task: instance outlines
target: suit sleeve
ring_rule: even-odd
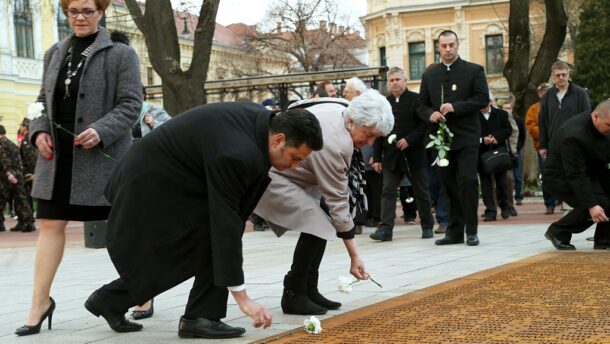
[[[418,126],[404,137],[408,143],[410,147],[423,147],[425,142],[426,134],[429,130],[429,126],[428,121],[425,122],[420,120],[415,110],[412,110],[411,116],[413,116],[413,122]]]
[[[471,81],[472,94],[468,99],[459,101],[452,103],[454,110],[454,114],[459,117],[464,116],[472,116],[472,114],[477,112],[486,107],[489,102],[489,91],[484,71],[482,67],[478,65],[474,65],[476,70],[473,70],[473,75]]]
[[[541,100],[540,109],[538,117],[539,139],[539,143],[540,149],[547,149],[549,145],[547,132],[548,116],[548,101],[547,103],[548,95],[548,90],[543,96]]]
[[[430,95],[428,88],[429,83],[427,73],[422,76],[422,83],[421,83],[419,96],[417,102],[417,114],[420,118],[420,119],[426,123],[430,123],[430,116],[436,111],[432,106]]]
[[[571,137],[563,141],[560,150],[562,165],[566,179],[569,185],[574,193],[579,205],[583,207],[590,208],[597,204],[593,191],[590,178],[587,172],[587,164],[586,157],[587,147],[582,147],[586,144],[575,138]]]
[[[30,122],[29,127],[29,139],[31,143],[35,146],[35,140],[38,133],[42,132],[51,133],[51,128],[49,118],[42,117],[38,117]],[[53,55],[57,49],[57,43],[50,48],[45,52],[41,88],[38,96],[36,102],[40,102],[44,104],[46,110],[47,104],[45,92],[46,76],[49,65]]]
[[[354,225],[349,209],[349,204],[348,181],[347,173],[349,165],[343,152],[337,147],[325,147],[322,151],[311,154],[308,159],[315,176],[318,185],[328,207],[331,221],[337,232],[348,232]]]
[[[209,162],[206,166],[206,178],[210,208],[210,231],[214,284],[218,286],[236,286],[244,283],[242,247],[242,235],[246,224],[240,215],[240,201],[245,195],[249,185],[254,181],[253,173],[256,168],[248,165],[238,157],[229,157],[225,156]]]

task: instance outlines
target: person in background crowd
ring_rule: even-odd
[[[540,155],[539,132],[539,128],[538,123],[540,107],[540,101],[531,105],[526,114],[525,124],[527,129],[533,140],[534,146],[537,152],[537,157],[540,176],[542,175],[544,158]],[[542,188],[544,203],[546,210],[546,214],[553,214],[556,202],[555,198],[547,191],[542,183]],[[550,87],[547,83],[543,83],[537,86],[537,93],[540,99]]]
[[[501,109],[507,112],[509,122],[511,126],[511,132],[508,141],[513,158],[513,168],[507,171],[507,189],[506,194],[509,206],[510,216],[518,216],[518,212],[515,207],[515,202],[518,206],[522,201],[522,171],[521,166],[520,151],[523,145],[525,132],[524,124],[522,119],[512,114],[513,106],[511,101],[502,99],[497,102],[497,106]]]
[[[0,125],[0,221],[0,231],[5,231],[4,220],[4,207],[11,199],[14,203],[15,211],[18,217],[18,222],[16,226],[10,229],[10,231],[32,232],[36,230],[32,210],[28,201],[24,184],[24,179],[22,171],[23,167],[21,161],[19,149],[16,144],[9,140],[6,136],[6,131],[4,126]]]
[[[46,116],[41,116],[30,121],[30,142],[36,145],[39,153],[36,166],[32,195],[37,201],[37,223],[40,230],[37,241],[32,301],[25,325],[16,330],[16,334],[21,336],[39,333],[43,321],[48,318],[49,329],[56,302],[50,297],[51,286],[63,255],[65,240],[65,231],[68,221],[86,221],[105,220],[110,212],[110,204],[104,196],[103,191],[112,172],[132,144],[131,129],[141,109],[142,99],[142,88],[140,74],[140,64],[134,50],[123,42],[113,41],[107,31],[99,25],[111,0],[61,0],[60,3],[73,33],[47,50],[44,56],[43,82],[37,101],[43,103],[46,109]],[[64,130],[56,129],[59,124]]]
[[[449,225],[444,238],[436,241],[437,246],[464,243],[464,230],[466,234],[466,245],[475,246],[479,244],[478,233],[478,193],[477,170],[481,129],[479,120],[480,110],[486,107],[489,101],[489,93],[485,74],[482,66],[462,60],[458,55],[459,45],[457,34],[449,29],[440,33],[437,41],[442,62],[431,66],[423,73],[418,104],[418,114],[424,120],[433,123],[444,121],[454,135],[448,156],[449,166],[438,168],[440,178],[445,187],[450,207],[449,216]],[[436,126],[431,132],[436,132]]]
[[[321,82],[317,85],[317,87],[322,89],[325,91],[326,91],[328,97],[334,98],[338,96],[337,95],[336,90],[334,86],[330,81],[326,80]]]
[[[34,176],[36,161],[38,152],[36,148],[29,140],[29,125],[30,119],[24,118],[20,126],[19,131],[24,137],[18,145],[23,168],[24,184],[26,195],[31,208],[34,209],[31,193]]]
[[[266,98],[268,99],[263,100],[262,105],[266,108],[273,111],[278,110],[280,109],[279,102],[278,100],[270,98]]]
[[[543,159],[546,159],[550,143],[554,135],[565,122],[570,118],[582,112],[591,112],[591,108],[587,91],[570,81],[570,70],[566,62],[558,61],[551,66],[551,76],[554,85],[542,96],[541,101],[538,124],[539,126],[539,153]],[[554,214],[555,205],[547,207],[546,214]]]
[[[502,219],[508,219],[510,216],[508,197],[507,175],[506,171],[495,173],[488,173],[484,171],[481,160],[479,158],[478,170],[483,201],[485,206],[484,221],[496,221],[497,211],[497,206],[501,207],[501,215]],[[493,95],[489,92],[489,105],[480,111],[480,115],[481,133],[479,155],[502,146],[506,147],[508,138],[511,134],[512,130],[508,117],[508,113],[504,110],[493,107],[494,100]],[[495,180],[497,199],[494,193],[492,179]]]
[[[574,208],[560,219],[549,226],[544,236],[559,250],[574,250],[575,248],[570,242],[572,234],[583,232],[592,225],[596,224],[594,239],[594,249],[610,249],[610,223],[608,218],[610,210],[610,98],[599,104],[593,112],[583,112],[571,117],[553,135],[543,170],[543,182],[550,192],[560,200]]]
[[[383,184],[381,214],[381,223],[376,232],[369,235],[374,241],[392,241],[396,214],[396,191],[405,175],[411,184],[414,198],[421,221],[422,239],[433,238],[434,219],[432,215],[426,173],[425,136],[430,126],[417,115],[418,94],[407,90],[407,80],[403,70],[398,67],[392,67],[388,73],[388,87],[391,93],[386,99],[391,105],[394,118],[394,126],[391,133],[396,137],[391,143],[388,137],[381,137],[375,141],[375,151],[373,169],[383,174]],[[405,221],[409,221],[408,216],[414,216],[405,209]],[[403,194],[400,199],[406,201],[407,195]]]

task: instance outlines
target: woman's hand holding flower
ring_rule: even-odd
[[[369,275],[366,271],[364,263],[358,256],[352,257],[351,264],[350,272],[352,275],[358,279],[367,279]]]
[[[92,128],[88,128],[82,132],[75,138],[74,143],[75,145],[79,145],[86,149],[91,149],[98,145],[101,141],[100,137],[96,130]]]
[[[39,132],[36,136],[35,144],[40,154],[47,160],[53,159],[53,142],[52,138],[50,134],[46,132]]]

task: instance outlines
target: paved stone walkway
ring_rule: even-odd
[[[468,247],[464,245],[434,246],[434,239],[421,239],[419,225],[400,225],[395,228],[394,241],[381,243],[373,241],[367,237],[374,229],[366,227],[364,235],[356,236],[359,250],[369,272],[384,288],[380,288],[371,282],[358,283],[351,294],[340,294],[337,289],[337,277],[348,275],[349,261],[342,241],[330,242],[321,266],[320,289],[328,298],[343,302],[343,307],[318,318],[323,319],[400,295],[555,249],[543,236],[548,222],[559,218],[560,214],[542,216],[543,205],[538,203],[519,206],[520,217],[489,223],[481,222],[479,227],[480,247]],[[90,293],[101,285],[117,277],[106,250],[84,248],[82,244],[82,227],[76,223],[68,232],[70,238],[51,293],[57,303],[52,330],[48,331],[45,323],[41,334],[19,338],[12,333],[25,321],[30,300],[35,246],[33,233],[0,233],[0,343],[185,343],[177,335],[178,318],[182,315],[192,281],[188,281],[155,299],[155,317],[141,321],[145,329],[139,333],[119,334],[111,331],[103,319],[94,317],[84,309],[83,304]],[[289,268],[298,233],[289,233],[278,239],[271,231],[255,232],[248,230],[244,237],[244,265],[248,295],[270,308],[274,321],[273,326],[265,330],[252,328],[250,319],[241,313],[233,299],[229,297],[228,317],[224,320],[233,325],[246,327],[247,334],[239,339],[205,342],[244,343],[274,335],[301,326],[306,316],[283,315],[280,306],[283,276]],[[574,237],[573,242],[579,250],[592,250],[592,243],[584,240],[593,233],[589,231]]]

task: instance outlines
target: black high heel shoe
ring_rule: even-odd
[[[142,311],[143,310],[136,310],[132,311],[132,318],[135,320],[139,320],[149,318],[154,314],[154,306],[153,308],[154,302],[154,297],[151,301],[150,307],[146,310]]]
[[[29,335],[36,334],[40,332],[41,326],[44,320],[48,317],[48,328],[50,331],[52,324],[52,316],[56,306],[54,299],[50,297],[51,304],[49,308],[42,316],[39,322],[35,325],[29,326],[31,325],[24,325],[16,330],[15,334],[19,336],[24,336]]]

